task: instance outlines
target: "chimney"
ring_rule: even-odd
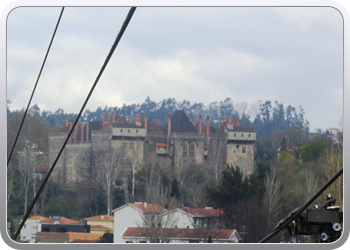
[[[71,131],[72,127],[72,125],[73,124],[69,123],[69,128],[70,126],[69,130]],[[73,135],[71,135],[69,141],[71,144],[72,140]]]
[[[158,118],[157,121],[157,125],[160,125],[160,122]]]
[[[68,125],[69,119],[68,114],[66,117],[66,125]]]
[[[81,143],[83,141],[84,129],[84,125],[82,122],[81,127]]]
[[[226,121],[225,117],[223,117],[223,123],[227,122]]]
[[[103,111],[102,118],[102,125],[106,124],[105,123],[105,113]]]
[[[193,126],[196,126],[196,117],[194,115],[193,120]]]
[[[116,112],[114,110],[113,113],[112,121],[114,124],[116,117]]]
[[[89,139],[89,122],[87,122],[86,125],[86,141],[90,140]]]
[[[220,128],[221,124],[221,117],[219,117],[219,121],[218,128]]]
[[[147,124],[148,126],[147,121],[147,115],[145,112],[144,124],[146,132],[147,135]]]
[[[206,132],[206,136],[209,137],[209,116],[207,116],[207,122],[206,127],[207,125]]]
[[[79,125],[79,123],[77,123],[74,129],[74,141],[76,142],[77,141],[77,137]]]
[[[236,126],[240,126],[239,123],[240,125],[240,120],[238,116],[237,119]]]
[[[202,133],[202,117],[203,116],[199,115],[199,133]]]
[[[110,113],[108,113],[108,125],[110,122]]]
[[[129,123],[131,123],[131,117],[129,117]]]
[[[171,117],[169,113],[168,115],[168,136],[170,136],[171,130]]]

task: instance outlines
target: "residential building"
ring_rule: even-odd
[[[162,208],[155,204],[150,204],[139,202],[133,203],[128,203],[111,211],[114,213],[114,243],[124,243],[122,236],[123,232],[129,227],[143,227],[149,225],[148,222],[153,220],[156,221],[159,215],[168,211],[164,208]]]
[[[100,215],[96,216],[90,217],[83,219],[86,221],[87,225],[90,225],[91,227],[91,233],[103,233],[101,234],[108,232],[113,233],[114,227],[114,218],[113,216],[105,215]]]
[[[68,232],[37,232],[37,238],[36,242],[39,243],[69,243],[73,242],[89,240],[87,241],[91,242],[95,242],[100,239],[103,235],[101,234],[86,233]]]
[[[241,238],[237,230],[233,229],[200,229],[178,228],[157,228],[156,230],[151,228],[129,227],[123,232],[122,237],[124,243],[207,243],[210,236],[213,243],[237,243],[241,242]]]
[[[325,130],[331,135],[337,135],[339,133],[339,129],[337,128],[330,128]]]
[[[206,228],[215,229],[222,228],[222,224],[223,226],[221,215],[222,215],[222,211],[218,209],[214,209],[211,207],[199,208],[194,208],[184,207],[180,208],[177,208],[173,210],[166,212],[163,216],[166,221],[172,219],[173,223],[172,227],[181,228],[193,228],[197,229],[202,228]]]
[[[20,240],[24,242],[34,243],[36,240],[36,234],[41,231],[41,221],[47,220],[49,219],[45,217],[40,215],[36,215],[27,219],[22,228],[20,234]]]

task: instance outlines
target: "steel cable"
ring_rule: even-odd
[[[26,109],[23,117],[18,131],[16,135],[15,141],[7,161],[7,168],[8,166],[10,161],[18,139],[23,125],[28,111],[30,105],[33,97],[39,80],[45,64],[47,58],[53,41],[58,27],[64,10],[64,6],[62,9],[58,20],[53,34],[48,48],[44,59],[40,70],[35,84],[31,95]]]
[[[33,208],[40,195],[48,180],[53,170],[69,139],[81,115],[99,80],[109,61],[112,56],[114,51],[118,44],[128,25],[137,7],[131,7],[123,24],[113,44],[97,77],[79,113],[76,118],[74,123],[65,140],[53,164],[45,178],[40,188],[36,194],[32,202],[21,223],[13,239],[15,241],[22,228]]]
[[[294,213],[285,221],[274,231],[268,235],[258,242],[259,243],[263,243],[265,242],[274,236],[287,227],[289,223],[290,223],[296,218],[306,209],[310,206],[312,202],[318,198],[334,181],[343,173],[343,168],[341,168],[331,179],[327,181],[327,183],[322,186],[307,202]]]

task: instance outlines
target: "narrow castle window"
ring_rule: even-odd
[[[191,142],[191,143],[189,147],[189,152],[190,158],[194,158],[195,156],[195,142]]]
[[[242,147],[242,153],[246,153],[246,147]]]
[[[243,133],[242,132],[241,137],[243,137]]]
[[[236,133],[234,133],[234,137],[236,137]]]
[[[124,131],[122,130],[124,129],[120,129],[120,132]]]
[[[188,144],[189,143],[184,143],[183,146],[183,158],[187,158]]]
[[[127,143],[125,142],[123,142],[123,149],[126,149],[127,147]]]

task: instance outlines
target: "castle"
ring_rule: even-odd
[[[252,173],[254,169],[254,144],[256,140],[255,130],[251,127],[240,126],[238,117],[234,122],[231,117],[225,118],[219,118],[217,130],[209,126],[209,115],[205,123],[199,115],[199,122],[193,116],[192,123],[183,110],[177,110],[172,116],[168,114],[166,125],[162,126],[157,122],[147,119],[146,113],[142,120],[138,113],[134,122],[131,117],[127,120],[120,116],[108,113],[107,118],[103,112],[102,121],[93,121],[85,123],[77,124],[60,158],[56,164],[53,174],[54,179],[64,185],[73,185],[77,180],[77,162],[79,154],[92,149],[111,147],[130,157],[133,170],[136,171],[148,164],[160,163],[176,170],[187,164],[205,164],[214,169],[218,173],[225,169],[227,164],[238,165],[245,176]],[[75,120],[67,118],[65,125],[58,132],[49,134],[49,167],[52,165]]]

